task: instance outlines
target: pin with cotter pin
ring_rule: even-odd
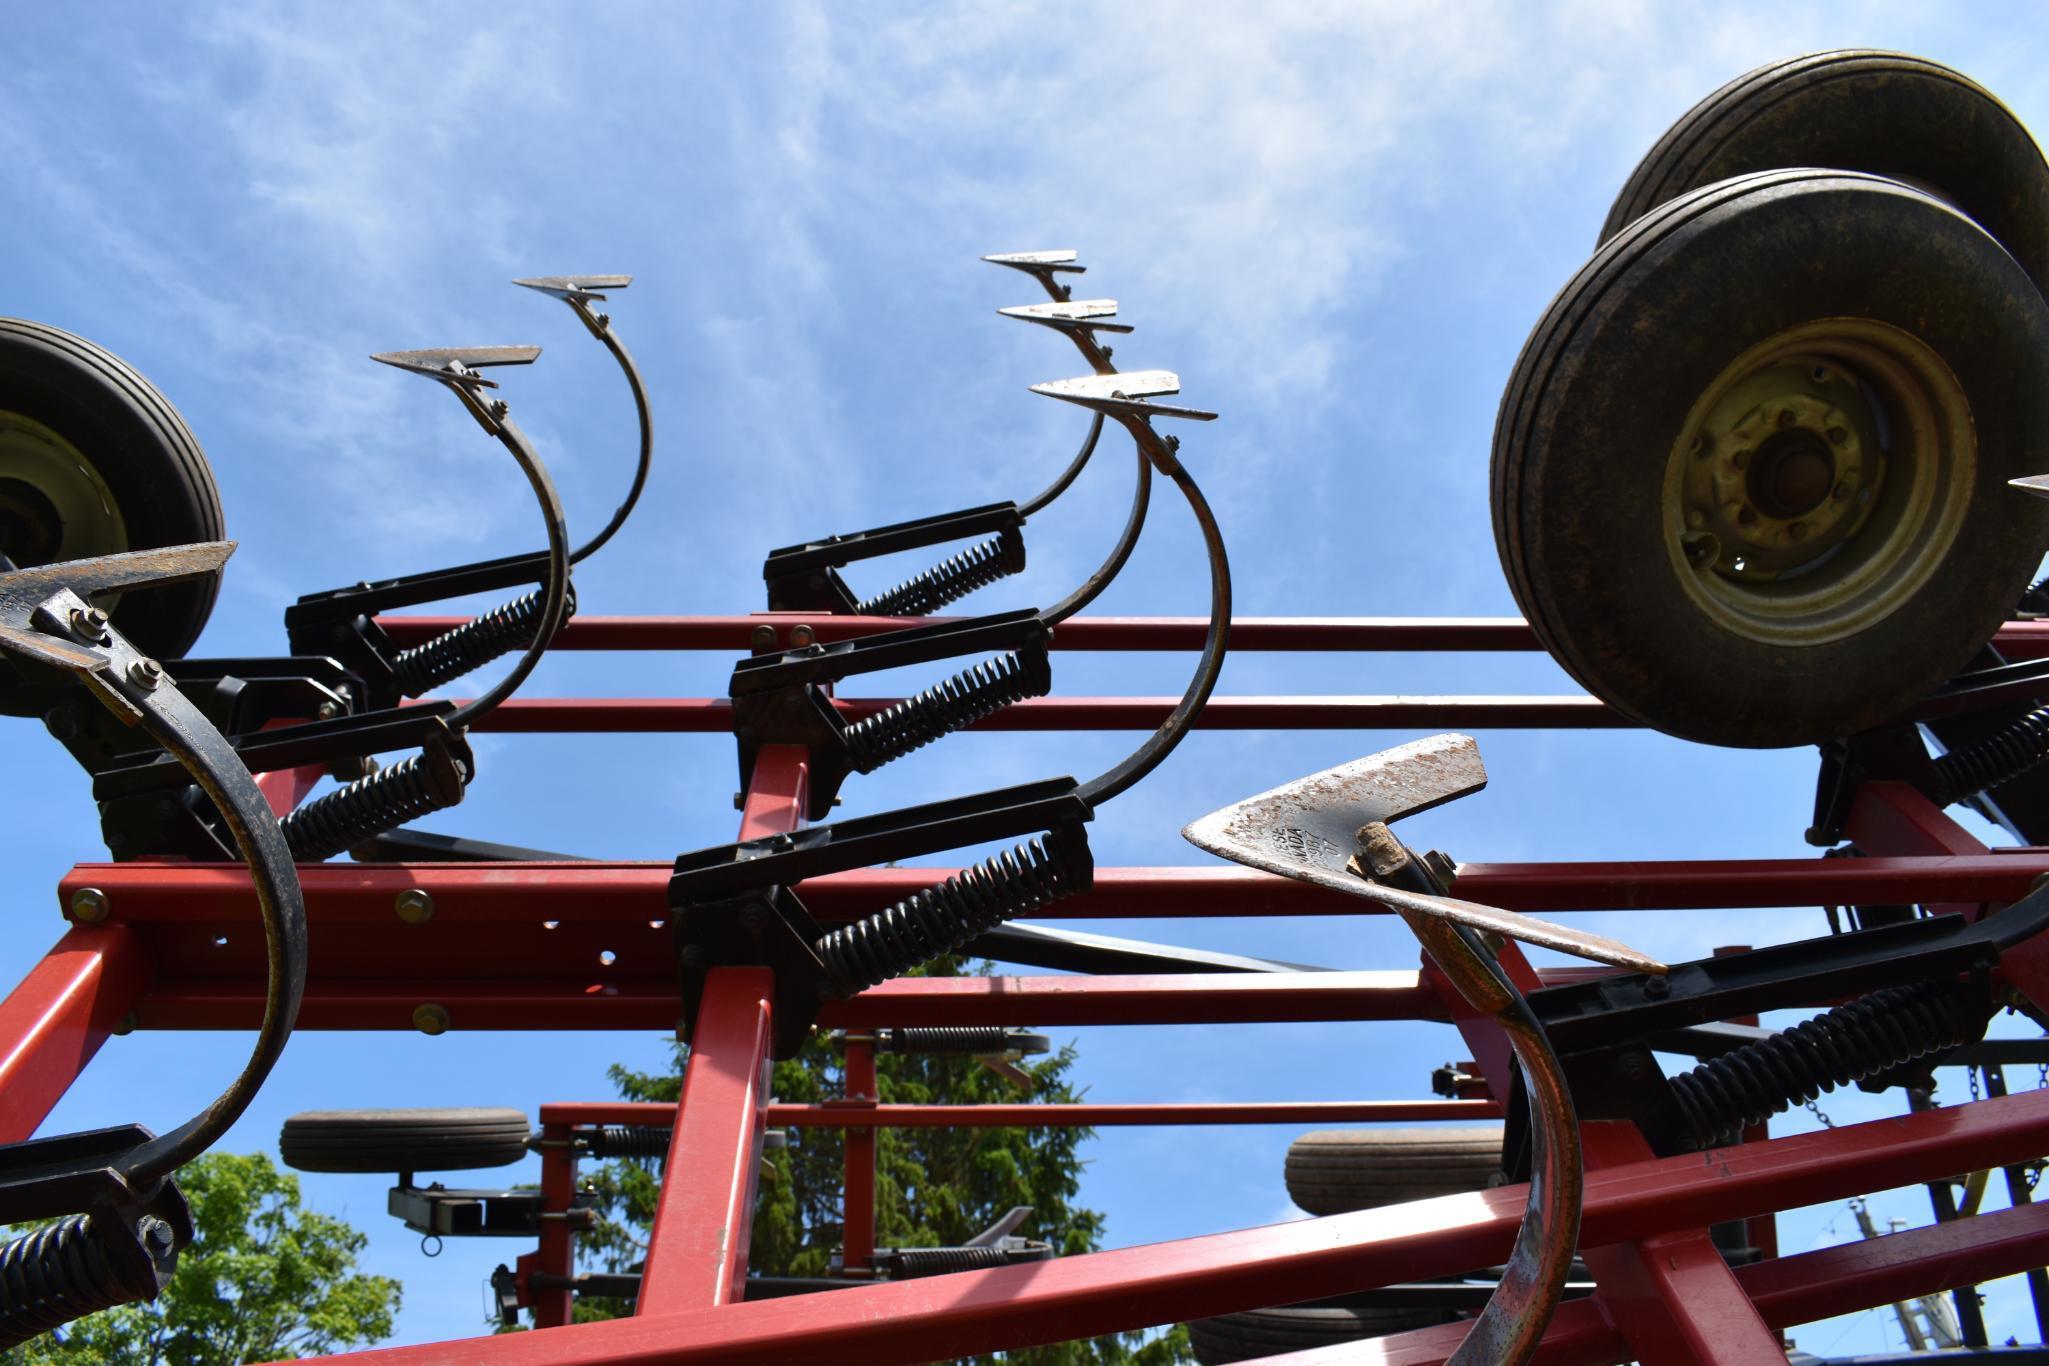
[[[1408,850],[1390,828],[1391,822],[1479,790],[1487,782],[1476,744],[1469,736],[1441,735],[1392,749],[1284,785],[1201,818],[1182,831],[1192,844],[1236,862],[1390,906],[1417,936],[1425,952],[1472,1007],[1500,1025],[1512,1045],[1529,1103],[1532,1166],[1526,1210],[1513,1254],[1489,1303],[1449,1361],[1462,1366],[1529,1361],[1561,1297],[1576,1245],[1584,1173],[1574,1104],[1563,1067],[1525,997],[1502,970],[1489,936],[1504,936],[1639,972],[1662,973],[1665,966],[1616,940],[1448,896],[1436,867]]]

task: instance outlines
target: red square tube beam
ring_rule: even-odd
[[[2023,1206],[1947,1223],[1917,1228],[1736,1268],[1733,1275],[1767,1325],[1779,1330],[1999,1278],[2015,1265],[2029,1265],[2049,1254],[2049,1206]],[[1442,1366],[1467,1329],[1461,1323],[1261,1359],[1264,1366]],[[1536,1357],[1537,1366],[1605,1366],[1629,1358],[1632,1348],[1592,1299],[1561,1305]]]
[[[1525,911],[1585,911],[2014,901],[2049,867],[2049,849],[1972,852],[1865,858],[1460,864],[1458,894],[1489,905]],[[537,864],[308,864],[298,870],[316,934],[343,923],[392,930],[397,896],[415,888],[429,893],[437,909],[425,932],[466,924],[540,923],[559,919],[570,906],[571,925],[646,922],[667,916],[668,861]],[[1099,868],[1092,890],[1035,912],[1034,919],[1263,917],[1383,914],[1375,903],[1249,869],[1220,866]],[[77,864],[59,884],[60,901],[86,886],[103,891],[116,923],[258,924],[247,874],[239,864]],[[862,869],[801,883],[806,906],[820,922],[839,923],[872,913],[954,875],[947,866]]]
[[[736,1303],[742,1296],[764,1137],[771,1071],[773,972],[766,967],[712,967],[700,997],[636,1307],[638,1315]],[[806,752],[797,746],[764,746],[743,803],[740,839],[793,831],[802,825],[808,775]]]
[[[141,999],[150,969],[137,933],[122,925],[96,925],[72,927],[0,1005],[0,1142],[17,1142],[30,1137],[102,1045]]]
[[[1208,700],[1193,725],[1204,730],[1340,730],[1634,728],[1640,724],[1590,696],[1435,696],[1357,696],[1218,696]],[[477,720],[475,730],[502,733],[728,733],[732,728],[731,703],[725,698],[514,698]],[[1151,731],[1181,702],[1177,696],[1040,697],[1014,703],[967,728],[987,732]],[[839,714],[850,723],[879,714],[902,700],[893,698],[836,698]]]
[[[476,1366],[714,1361],[768,1363],[821,1359],[873,1363],[925,1361],[1109,1333],[1273,1303],[1293,1303],[1406,1279],[1451,1275],[1503,1260],[1520,1223],[1525,1191],[1518,1186],[1338,1216],[997,1269],[883,1284],[819,1295],[612,1321],[530,1334],[364,1353],[364,1366],[415,1366],[457,1360]],[[2049,1092],[2038,1092],[1715,1151],[1614,1167],[1588,1175],[1580,1245],[1589,1248],[1853,1195],[2024,1159],[2049,1145]],[[2041,1254],[2040,1236],[2006,1248],[2012,1261],[1972,1269],[1986,1278],[2023,1269]],[[2018,1212],[2024,1220],[2042,1217],[2033,1206]]]
[[[565,623],[550,646],[559,650],[744,652],[816,642],[831,643],[946,620],[942,617],[902,619],[798,613],[765,613],[739,616],[579,616]],[[1542,648],[1528,625],[1519,618],[1243,617],[1232,619],[1232,650],[1239,652],[1467,652],[1532,651]],[[1080,616],[1062,624],[1051,641],[1054,650],[1151,652],[1200,650],[1207,628],[1207,618]],[[2049,622],[2011,622],[2000,629],[1994,643],[2009,661],[2049,657]],[[467,622],[467,617],[379,617],[379,624],[400,648],[418,644]],[[764,627],[769,635],[765,644],[755,638]],[[806,634],[800,642],[790,635],[799,628]]]
[[[1039,1127],[1278,1123],[1315,1125],[1372,1122],[1464,1121],[1500,1118],[1501,1108],[1491,1101],[1366,1101],[1190,1104],[1172,1103],[1115,1104],[1111,1103],[946,1105],[825,1103],[817,1105],[772,1102],[767,1109],[768,1127],[839,1127],[851,1130],[898,1127]],[[543,1124],[664,1126],[674,1123],[675,1105],[639,1102],[553,1102],[540,1107]]]
[[[871,1122],[880,1111],[905,1107],[880,1105],[874,1039],[872,1035],[850,1035],[845,1039],[844,1101],[834,1106],[769,1106],[771,1117],[776,1112],[832,1110],[858,1118],[845,1126],[843,1147],[842,1266],[850,1273],[865,1272],[872,1264],[876,1232],[876,1185],[877,1125]]]
[[[769,969],[726,967],[709,971],[685,1070],[678,1117],[667,1158],[635,1312],[642,1315],[738,1303],[742,1295],[764,1134],[770,1071],[772,973]]]

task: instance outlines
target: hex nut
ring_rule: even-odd
[[[429,1036],[437,1036],[448,1031],[451,1022],[448,1010],[439,1004],[424,1003],[416,1007],[412,1014],[412,1023],[420,1032]]]
[[[69,899],[70,917],[77,922],[91,924],[99,923],[107,919],[110,913],[110,905],[104,892],[96,888],[87,887],[75,891]]]

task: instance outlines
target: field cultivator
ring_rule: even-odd
[[[2049,544],[2039,476],[2049,465],[2049,167],[1997,100],[1942,66],[1893,54],[1839,51],[1781,62],[1731,83],[1675,125],[1624,188],[1599,249],[1534,330],[1504,395],[1491,480],[1500,557],[1526,619],[1234,618],[1225,537],[1168,422],[1206,422],[1170,371],[1115,367],[1116,303],[1072,298],[1073,251],[986,257],[1039,282],[1048,300],[1000,311],[1068,339],[1089,371],[1033,390],[1090,413],[1080,452],[1036,497],[789,544],[765,559],[766,612],[693,618],[579,615],[571,571],[627,523],[654,458],[648,392],[601,304],[628,276],[519,280],[567,305],[624,372],[641,432],[630,489],[602,531],[573,549],[564,505],[489,370],[534,362],[538,347],[394,351],[375,359],[439,383],[514,461],[543,513],[545,551],[306,595],[286,611],[287,657],[188,659],[230,551],[206,462],[171,406],[120,360],[54,328],[0,321],[0,711],[39,719],[92,775],[109,861],[80,862],[57,887],[70,929],[0,1006],[0,1221],[51,1220],[0,1250],[0,1344],[158,1293],[194,1231],[175,1173],[243,1112],[293,1031],[674,1030],[690,1047],[679,1104],[548,1103],[526,1110],[314,1111],[285,1124],[282,1155],[305,1171],[396,1174],[389,1209],[421,1235],[527,1241],[492,1282],[502,1315],[542,1331],[367,1352],[366,1363],[931,1361],[1187,1321],[1203,1362],[1784,1362],[1788,1327],[1883,1305],[1943,1360],[2041,1361],[2044,1347],[1990,1346],[1976,1285],[2023,1273],[2049,1339],[2049,1208],[2029,1200],[2049,1142],[2049,1090],[2008,1094],[2006,1067],[2049,1064],[2049,1041],[1985,1036],[2001,1010],[2049,1024],[2049,628],[2027,583]],[[894,1126],[1189,1126],[1302,1123],[1286,1176],[1305,1221],[1059,1258],[1018,1208],[958,1248],[877,1247],[875,1132]],[[1820,747],[1812,859],[1468,863],[1403,843],[1399,821],[1485,787],[1476,728],[1648,726],[1709,744]],[[1332,1102],[920,1105],[879,1099],[878,1054],[960,1052],[1009,1068],[1068,1026],[1411,1020],[1454,1025],[1471,1060],[1436,1070],[1428,1098]],[[479,780],[472,734],[730,732],[742,775],[735,842],[646,863],[604,862],[415,829]],[[1193,819],[1187,839],[1238,866],[1096,867],[1087,825],[1199,728],[1440,730]],[[1227,651],[1551,651],[1588,697],[1212,697]],[[258,1031],[243,1073],[187,1124],[36,1137],[48,1113],[110,1035],[134,1029]],[[828,821],[847,783],[964,731],[1127,730],[1138,743],[1103,770]],[[1111,427],[1133,439],[1135,479],[1126,523],[1095,571],[1052,607],[933,616],[1024,568],[1024,523],[1070,490]],[[1077,931],[1078,919],[1394,915],[1416,935],[1418,960],[1349,972]],[[750,1275],[747,1243],[764,1150],[814,1127],[845,1131],[844,1240],[825,1279]],[[1545,913],[1828,907],[1829,935],[1674,963]],[[739,654],[725,698],[539,699],[514,696],[546,649]],[[1146,529],[1155,477],[1174,485],[1205,546],[1207,618],[1088,617]],[[579,1271],[578,1238],[596,1219],[578,1164],[618,1156],[664,1161],[646,1259],[631,1271]],[[1923,1183],[1936,1223],[1837,1247],[1781,1252],[1779,1212]],[[1051,696],[1057,654],[1177,650],[1196,660],[1179,698]],[[1845,1084],[1903,1096],[1899,1117],[1774,1137],[1772,1117]],[[846,1095],[817,1105],[777,1101],[768,1077],[821,1029],[844,1051]],[[539,1153],[538,1190],[451,1189],[418,1175],[501,1166]],[[941,547],[936,566],[865,598],[845,577],[870,558]],[[906,699],[842,695],[863,674],[943,663],[956,671]],[[454,596],[525,590],[475,618],[393,615]],[[927,978],[914,969],[959,953],[1027,972]],[[1935,1069],[1967,1068],[1984,1098],[1936,1108]],[[426,699],[507,654],[515,662],[470,700]],[[1964,803],[2019,842],[1993,850],[1944,810]],[[630,1301],[628,1317],[573,1324],[579,1295]],[[993,842],[1009,850],[962,868],[901,865]],[[1579,960],[1538,969],[1523,943]],[[2011,1207],[1980,1208],[1995,1175]]]

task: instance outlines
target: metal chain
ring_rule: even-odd
[[[1980,1078],[1980,1070],[1976,1067],[1966,1067],[1970,1099],[1974,1102],[1982,1100]]]
[[[1833,1129],[1835,1125],[1831,1118],[1821,1110],[1817,1101],[1811,1100],[1806,1103],[1805,1108],[1825,1129]]]

